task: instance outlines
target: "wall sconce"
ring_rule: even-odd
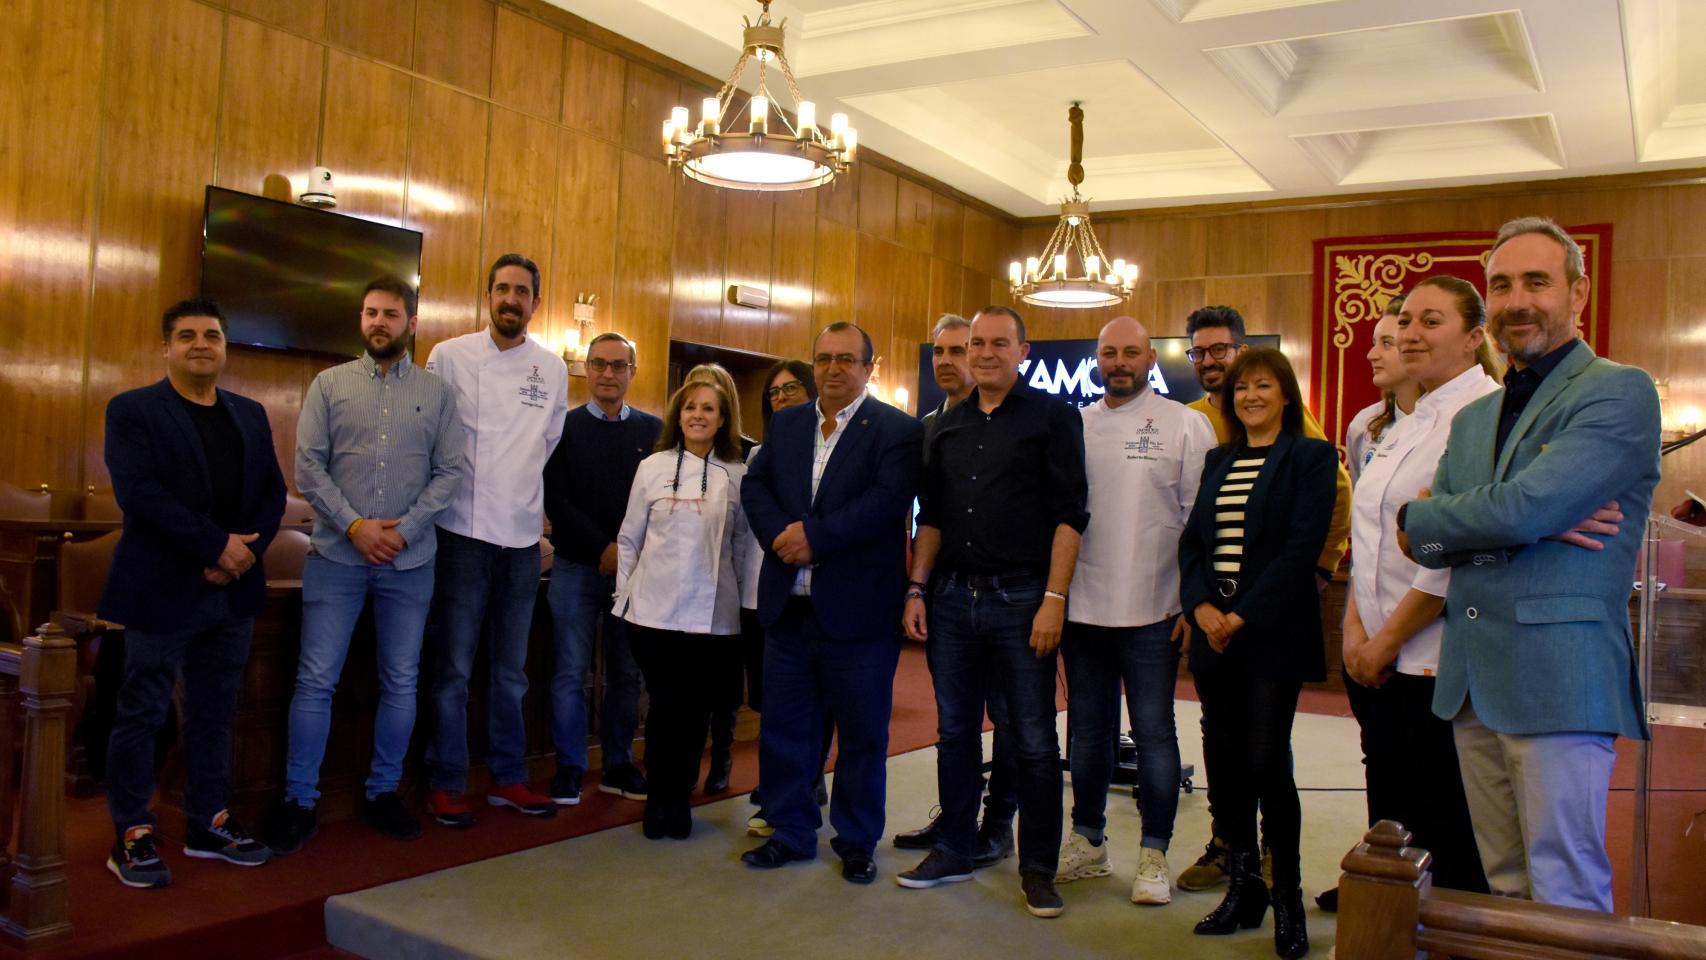
[[[596,320],[596,294],[581,293],[576,296],[572,309],[572,324],[564,334],[562,350],[562,356],[568,367],[569,376],[586,377],[585,359],[582,353],[584,348],[585,332]]]

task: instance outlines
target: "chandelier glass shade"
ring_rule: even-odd
[[[685,106],[676,106],[662,124],[662,141],[669,163],[692,179],[718,187],[757,191],[783,191],[807,189],[824,185],[849,169],[857,151],[857,133],[843,113],[834,114],[827,129],[819,125],[814,102],[802,98],[783,50],[785,21],[773,24],[768,13],[769,0],[760,0],[763,10],[757,23],[746,21],[741,56],[717,96],[704,98],[696,124]],[[767,83],[779,71],[795,106],[793,122],[776,105]],[[736,104],[737,86],[748,66],[756,60],[756,91],[741,105]]]
[[[1072,196],[1062,202],[1060,219],[1040,254],[1009,264],[1009,281],[1012,294],[1027,303],[1040,306],[1079,309],[1113,306],[1127,300],[1135,287],[1139,273],[1138,265],[1123,258],[1108,259],[1092,227],[1088,203],[1079,195],[1078,186],[1083,180],[1082,151],[1082,108],[1075,102],[1068,113],[1072,131],[1072,157],[1067,176],[1072,186]]]

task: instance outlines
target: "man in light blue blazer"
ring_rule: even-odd
[[[1494,334],[1512,362],[1504,390],[1472,403],[1457,415],[1430,494],[1403,507],[1397,522],[1416,561],[1430,568],[1453,568],[1433,711],[1454,723],[1460,765],[1481,858],[1493,893],[1610,912],[1612,873],[1604,844],[1605,814],[1616,736],[1647,737],[1627,610],[1646,515],[1659,474],[1660,408],[1652,378],[1640,369],[1598,358],[1576,332],[1590,292],[1579,246],[1550,220],[1526,217],[1503,226],[1487,261],[1488,305]]]

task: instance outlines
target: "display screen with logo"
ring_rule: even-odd
[[[1097,401],[1104,392],[1095,357],[1097,340],[1092,339],[1031,341],[1030,355],[1020,366],[1020,380],[1031,387],[1061,398],[1081,407]],[[1186,356],[1189,340],[1183,337],[1153,338],[1158,361],[1149,373],[1150,388],[1160,395],[1186,403],[1197,400],[1204,392],[1198,382],[1193,365]],[[932,344],[921,344],[919,366],[918,411],[922,414],[938,408],[946,397],[935,382],[932,360]],[[1279,335],[1253,335],[1245,338],[1250,345],[1279,348]]]

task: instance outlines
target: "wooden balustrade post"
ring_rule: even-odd
[[[1345,960],[1416,960],[1420,903],[1431,887],[1431,853],[1408,846],[1412,835],[1394,821],[1382,820],[1367,832],[1364,839],[1347,854],[1340,865],[1345,872],[1340,879],[1335,954]]]
[[[64,858],[65,769],[67,742],[66,719],[76,681],[76,646],[57,624],[49,623],[24,640],[19,675],[25,718],[20,827],[6,914],[0,929],[8,938],[34,946],[71,937]]]

